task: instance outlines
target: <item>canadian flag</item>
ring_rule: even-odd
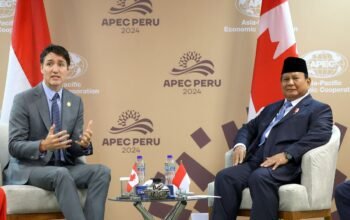
[[[181,161],[179,166],[176,172],[172,182],[180,191],[183,191],[187,193],[189,192],[190,181],[191,182],[186,170],[182,162],[183,161]]]
[[[42,75],[40,69],[40,62],[39,58],[42,50],[51,43],[43,0],[17,0],[13,26],[12,36],[9,57],[7,75],[1,114],[1,122],[8,123],[13,100],[14,96],[18,93],[33,87],[42,81]]]
[[[131,172],[127,186],[127,192],[131,192],[131,191],[135,185],[136,186],[139,182],[139,180],[136,169],[136,164],[135,162],[132,168]]]
[[[280,80],[284,59],[290,56],[298,57],[292,21],[287,0],[262,0],[261,13],[259,25],[259,36],[257,40],[257,44],[254,69],[251,91],[251,96],[249,106],[248,120],[254,118],[259,111],[265,106],[273,102],[283,98],[280,85]]]

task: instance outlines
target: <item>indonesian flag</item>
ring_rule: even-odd
[[[257,44],[255,61],[253,77],[251,89],[251,96],[249,106],[248,120],[254,118],[259,111],[268,104],[283,98],[280,82],[281,73],[284,59],[290,56],[297,57],[296,41],[295,39],[291,17],[287,0],[262,0],[261,15],[259,25],[259,36],[257,40]]]
[[[139,182],[139,180],[136,169],[136,164],[135,162],[132,168],[131,172],[127,186],[127,192],[131,192],[131,191],[135,185],[136,186]]]
[[[17,0],[13,28],[9,57],[7,75],[1,114],[1,122],[8,123],[13,100],[13,99],[16,94],[35,86],[42,81],[42,75],[40,69],[40,54],[43,49],[51,43],[43,0]]]
[[[6,203],[6,195],[3,189],[0,186],[0,220],[6,220],[7,209],[6,206],[7,208]]]
[[[179,166],[177,171],[176,172],[172,182],[180,191],[183,191],[188,193],[189,191],[190,182],[191,182],[186,170],[182,162],[181,162]]]

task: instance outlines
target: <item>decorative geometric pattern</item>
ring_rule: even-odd
[[[197,129],[195,132],[194,131],[191,135],[192,138],[200,148],[202,148],[210,142],[211,140],[202,128]]]
[[[203,200],[198,200],[194,206],[195,209],[199,212],[205,213],[208,212],[208,201],[205,199],[201,199]]]
[[[339,129],[341,133],[340,146],[341,147],[343,140],[347,131],[347,127],[344,126],[336,122],[335,124]],[[340,151],[340,148],[339,149]]]
[[[152,202],[149,208],[149,212],[153,215],[157,217],[162,219],[165,218],[168,213],[169,213],[173,206],[172,205],[175,205],[175,202],[171,205],[164,203],[158,202]],[[185,209],[181,214],[178,219],[181,220],[189,220],[192,211],[187,209]]]
[[[227,123],[223,125],[222,124],[222,129],[224,133],[225,138],[229,149],[233,148],[234,144],[234,139],[236,135],[238,130],[236,125],[234,121],[231,121]]]
[[[215,176],[199,163],[185,152],[180,155],[180,157],[175,161],[179,164],[180,164],[181,160],[184,165],[189,176],[196,185],[203,191],[207,188],[208,183],[213,181],[215,177]]]

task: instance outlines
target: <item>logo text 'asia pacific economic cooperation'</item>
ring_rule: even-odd
[[[257,30],[257,26],[259,23],[260,12],[262,1],[263,0],[235,0],[235,6],[238,12],[245,16],[241,19],[238,24],[232,25],[225,25],[224,28],[224,32],[229,33],[237,32],[239,33],[256,32]]]
[[[348,61],[346,57],[339,53],[334,51],[328,50],[318,50],[307,53],[304,57],[305,61],[306,60],[310,77],[312,77],[313,80],[311,85],[310,92],[315,93],[350,93],[350,86],[346,80],[345,82],[340,80],[339,77],[348,70]]]
[[[140,27],[154,27],[159,26],[160,20],[159,18],[149,17],[147,16],[153,12],[153,5],[151,0],[117,0],[115,5],[110,8],[108,12],[112,17],[107,18],[103,18],[101,25],[109,27],[117,27],[121,29],[121,33],[125,34],[140,33]],[[114,16],[118,16],[116,18]]]
[[[141,118],[140,113],[133,110],[127,110],[121,114],[118,118],[117,125],[113,126],[109,129],[109,133],[115,135],[121,135],[125,136],[127,133],[130,136],[137,134],[144,136],[145,135],[150,135],[153,131],[153,123],[150,119],[146,118]],[[104,146],[122,146],[122,153],[135,153],[140,152],[139,146],[160,146],[160,138],[148,137],[119,137],[117,138],[104,138],[102,144]]]
[[[12,31],[13,22],[13,18],[15,10],[16,2],[15,0],[0,0],[0,32],[11,33]]]
[[[69,68],[69,73],[67,77],[68,80],[64,83],[64,87],[69,89],[73,93],[81,95],[81,94],[88,95],[98,95],[100,92],[100,90],[95,88],[84,88],[84,87],[80,81],[79,83],[79,78],[87,72],[88,67],[88,63],[86,59],[82,56],[75,53],[69,52],[69,53],[71,60],[71,64]]]
[[[214,73],[214,63],[210,60],[206,59],[202,59],[202,56],[198,53],[194,51],[189,51],[183,55],[178,63],[178,67],[172,69],[170,73],[174,78],[172,79],[166,79],[163,84],[163,88],[181,88],[184,95],[195,94],[202,94],[202,89],[207,88],[221,87],[221,79],[207,79],[207,77],[211,77]]]

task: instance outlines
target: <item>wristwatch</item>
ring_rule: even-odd
[[[285,158],[289,161],[293,159],[292,155],[290,153],[286,152],[284,152]]]

